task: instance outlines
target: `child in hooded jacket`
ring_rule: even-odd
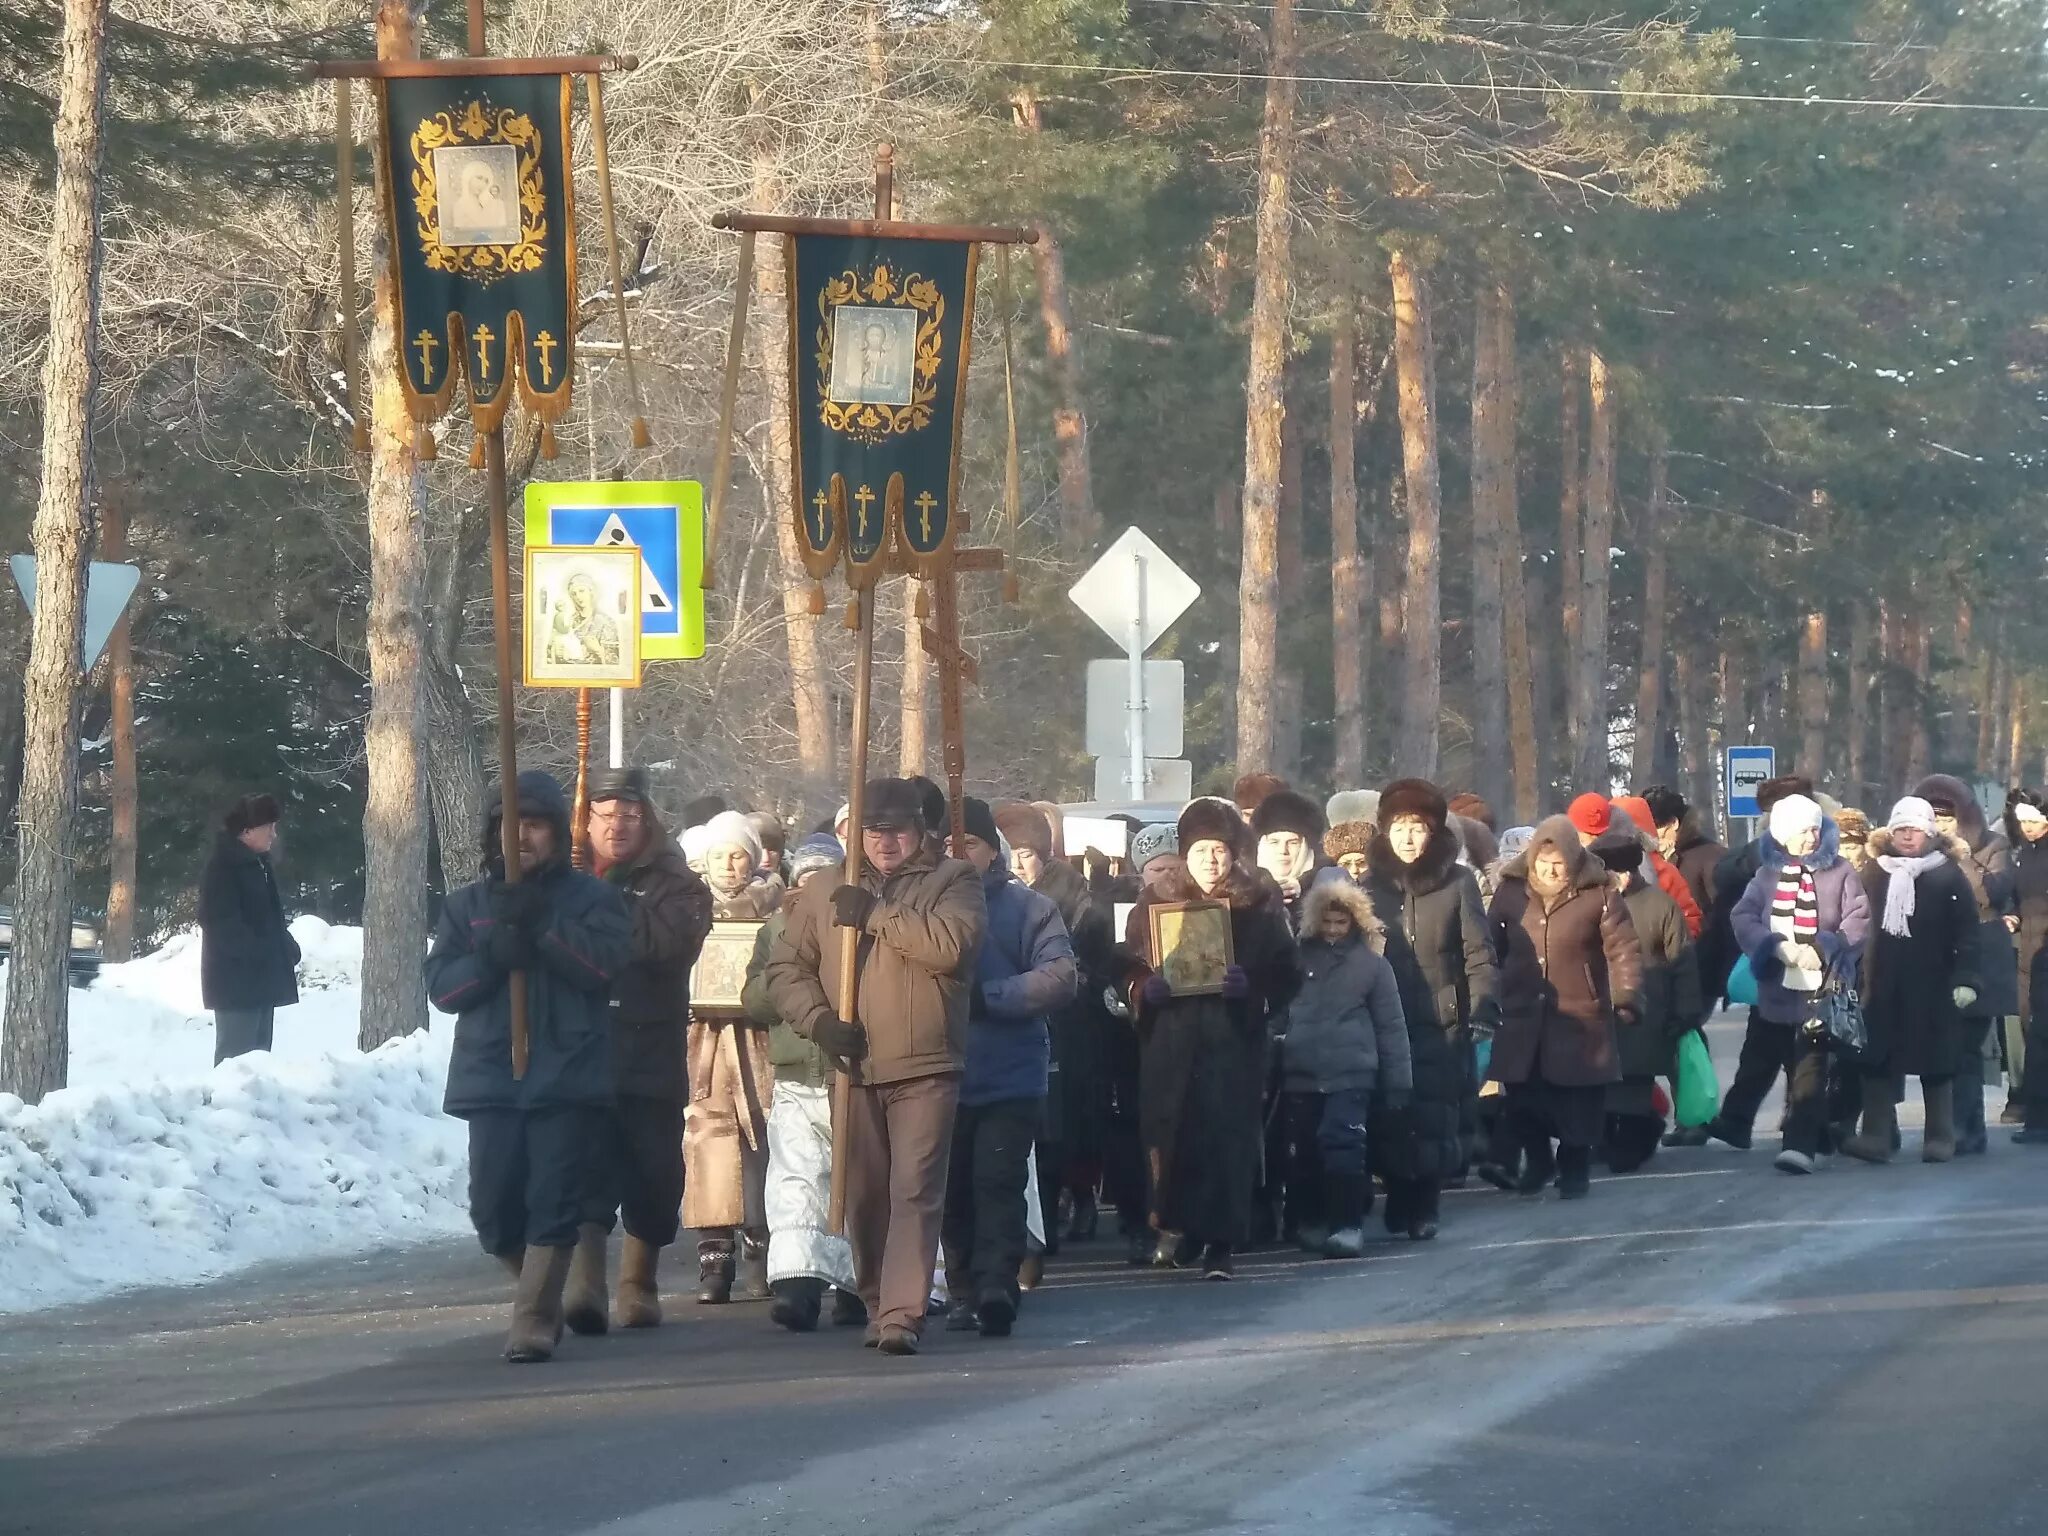
[[[1404,1111],[1413,1091],[1410,1044],[1395,971],[1383,954],[1388,935],[1363,890],[1342,879],[1315,884],[1303,898],[1300,948],[1306,981],[1288,1009],[1282,1048],[1282,1112],[1293,1170],[1289,1188],[1302,1248],[1332,1257],[1359,1257],[1363,1250],[1363,1222],[1372,1207],[1372,1182],[1367,1166],[1367,1126],[1369,1113]]]

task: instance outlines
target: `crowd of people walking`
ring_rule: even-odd
[[[600,783],[580,856],[563,792],[543,773],[520,777],[520,879],[506,878],[495,815],[484,836],[484,876],[445,902],[426,968],[435,1004],[457,1016],[446,1108],[469,1121],[472,1213],[481,1243],[517,1280],[508,1358],[547,1360],[563,1334],[660,1323],[659,1255],[686,1228],[696,1235],[698,1303],[764,1300],[782,1328],[856,1327],[883,1354],[916,1355],[928,1327],[1001,1338],[1061,1243],[1090,1239],[1111,1207],[1130,1263],[1229,1280],[1245,1246],[1281,1242],[1336,1259],[1360,1256],[1374,1209],[1395,1239],[1436,1239],[1445,1187],[1475,1181],[1527,1197],[1587,1198],[1596,1165],[1631,1172],[1666,1146],[1752,1147],[1759,1110],[1781,1076],[1787,1085],[1777,1169],[1811,1176],[1835,1153],[1880,1164],[1902,1152],[1897,1105],[1918,1079],[1928,1163],[1986,1151],[1986,1058],[2003,1059],[2020,1143],[2048,1143],[2048,1078],[2027,1093],[2034,967],[2048,951],[2048,817],[2037,792],[2013,790],[1996,829],[1966,785],[1941,775],[1917,785],[1877,826],[1793,774],[1761,787],[1762,832],[1731,851],[1669,787],[1617,798],[1589,792],[1535,825],[1499,829],[1485,802],[1413,779],[1317,801],[1266,773],[1187,804],[1172,823],[1125,818],[1109,849],[1075,847],[1056,805],[964,799],[959,816],[927,779],[885,779],[792,848],[775,817],[694,801],[671,839],[643,771]],[[1740,1060],[1722,1094],[1701,1031],[1723,1000],[1749,1006]],[[706,948],[738,942],[750,959],[730,989]],[[607,1237],[625,1231],[617,1293],[607,1287]],[[246,866],[252,847],[230,823],[223,863]],[[849,837],[859,841],[859,880],[843,880]]]

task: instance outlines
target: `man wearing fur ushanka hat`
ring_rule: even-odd
[[[1185,806],[1176,829],[1186,867],[1176,877],[1141,893],[1128,924],[1126,993],[1141,1047],[1140,1132],[1151,1173],[1149,1226],[1159,1234],[1155,1264],[1175,1266],[1183,1235],[1201,1247],[1205,1278],[1227,1280],[1234,1274],[1233,1251],[1249,1239],[1262,1147],[1269,1030],[1301,986],[1301,962],[1275,882],[1237,857],[1246,830],[1230,802],[1204,797]],[[1219,992],[1176,993],[1152,940],[1152,908],[1185,902],[1224,904],[1232,947]]]

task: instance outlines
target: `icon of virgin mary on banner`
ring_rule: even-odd
[[[966,523],[957,499],[978,244],[963,241],[806,234],[787,237],[797,503],[794,512],[806,569],[821,581],[844,556],[849,585],[864,589],[890,568],[927,573],[946,556]]]

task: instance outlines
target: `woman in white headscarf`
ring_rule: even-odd
[[[1978,906],[1968,881],[1937,831],[1934,809],[1924,798],[1908,797],[1894,805],[1886,828],[1871,837],[1872,862],[1863,877],[1874,922],[1865,952],[1862,995],[1869,1042],[1861,1063],[1864,1080],[1862,1130],[1845,1141],[1843,1151],[1868,1162],[1889,1162],[1897,1115],[1890,1080],[1906,1076],[1920,1077],[1926,1113],[1923,1161],[1946,1162],[1955,1156],[1956,1136],[1952,1082],[1960,1063],[1965,1015],[1978,999]]]

